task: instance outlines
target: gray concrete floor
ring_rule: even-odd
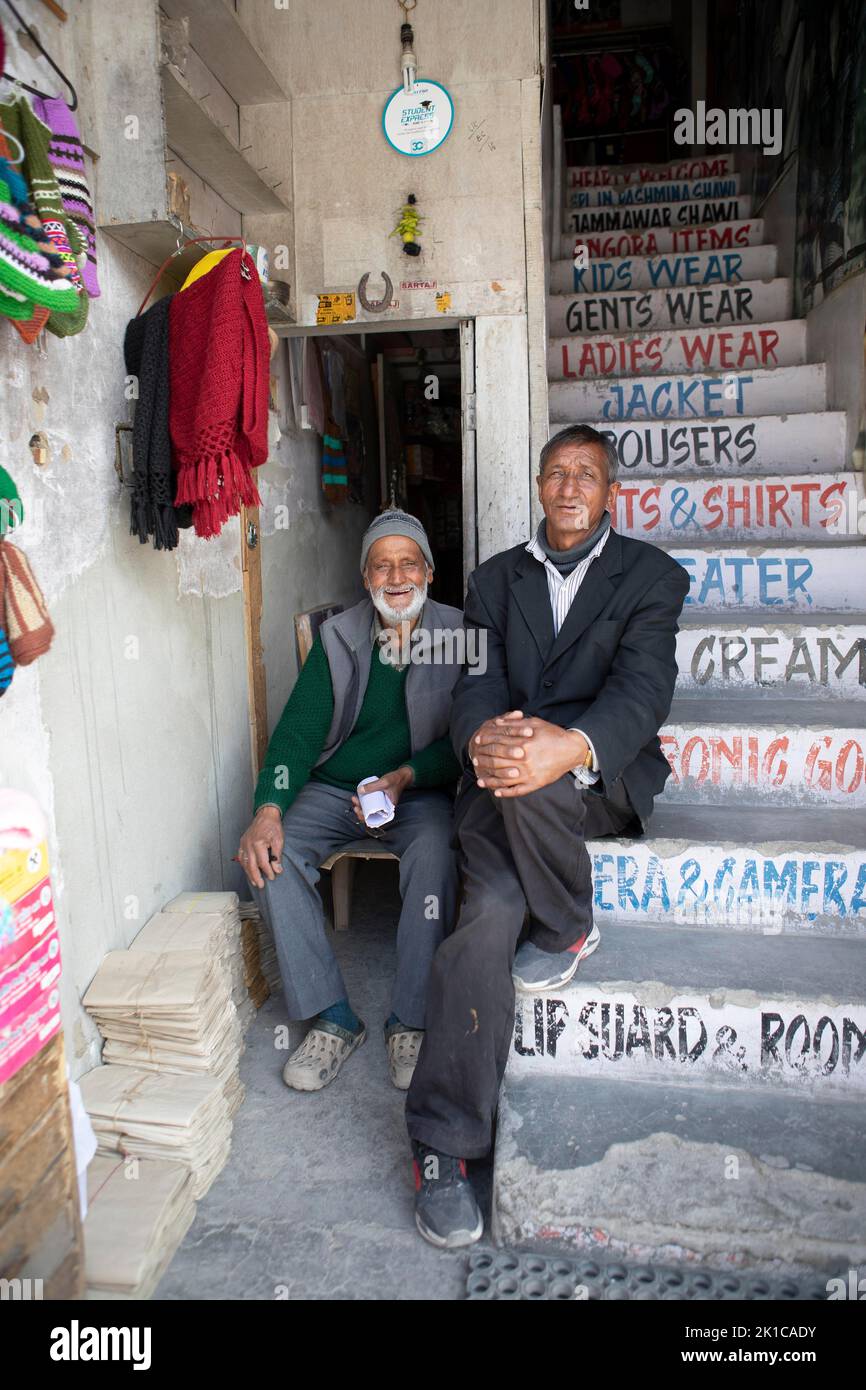
[[[420,1238],[414,1224],[411,1161],[403,1117],[404,1095],[391,1085],[382,1033],[394,964],[394,930],[399,910],[395,865],[371,862],[357,866],[351,930],[333,939],[353,1006],[367,1024],[368,1040],[348,1061],[336,1081],[321,1092],[307,1095],[287,1090],[280,1077],[287,1053],[274,1048],[274,1030],[287,1022],[283,998],[269,998],[250,1027],[240,1069],[247,1096],[235,1120],[230,1161],[199,1205],[194,1222],[153,1297],[174,1300],[241,1299],[457,1299],[464,1296],[466,1253],[442,1254]],[[489,1241],[490,1162],[471,1164],[469,1170],[488,1222],[484,1243]],[[303,1037],[304,1025],[293,1026],[291,1047]]]

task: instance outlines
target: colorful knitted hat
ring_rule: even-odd
[[[57,278],[50,263],[26,228],[18,208],[13,205],[6,175],[8,171],[7,162],[0,156],[0,283],[5,291],[20,294],[32,305],[40,304],[52,310],[70,313],[77,309],[78,294],[74,286],[65,279]]]
[[[4,625],[12,657],[16,664],[27,665],[48,650],[54,635],[54,630],[41,592],[25,555],[19,548],[6,539],[0,542],[0,569],[3,581],[2,611],[5,616]]]
[[[389,536],[400,536],[415,541],[429,566],[434,569],[434,562],[426,530],[418,518],[400,509],[390,508],[376,516],[363,534],[361,546],[360,567],[363,574],[371,546],[379,539]]]
[[[82,274],[84,283],[90,298],[98,297],[101,293],[97,276],[95,227],[92,201],[85,173],[84,153],[77,125],[72,112],[61,97],[47,98],[35,97],[33,104],[35,113],[51,131],[51,140],[48,152],[57,180],[64,210],[75,225],[81,237],[86,253],[86,261]]]
[[[76,258],[85,249],[80,233],[64,211],[60,192],[49,155],[51,131],[36,115],[26,100],[20,98],[9,103],[0,103],[0,120],[6,130],[17,138],[22,145],[25,155],[21,171],[27,181],[36,210],[57,254],[68,268],[69,279],[80,290],[73,311],[52,310],[46,326],[58,336],[69,336],[83,330],[88,314],[88,299]]]
[[[22,208],[20,200],[15,198],[13,190],[13,201],[21,213],[30,232],[38,242],[43,253],[47,255],[56,273],[60,263],[59,258],[49,254],[46,248],[50,247],[53,253],[53,245],[49,240],[40,221],[36,215],[31,203],[26,203],[26,211]],[[30,318],[26,320],[11,320],[13,326],[25,342],[32,344],[45,325],[49,316],[49,310],[43,306],[33,306]],[[0,122],[0,153],[8,162],[11,158],[11,152],[5,137],[5,133]],[[25,182],[17,174],[16,177],[29,198]],[[38,233],[35,227],[38,223]]]

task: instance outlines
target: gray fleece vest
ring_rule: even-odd
[[[428,597],[415,630],[427,634],[420,641],[433,658],[423,662],[410,662],[405,684],[405,696],[412,755],[448,733],[452,690],[463,668],[463,614],[459,609],[439,604]],[[373,649],[370,635],[374,612],[372,601],[367,597],[346,612],[328,619],[321,625],[320,634],[329,665],[334,697],[334,712],[324,747],[315,765],[323,764],[346,740],[356,724],[368,683]]]

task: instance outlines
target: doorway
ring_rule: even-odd
[[[372,516],[390,506],[402,508],[423,521],[435,559],[435,598],[462,609],[466,578],[477,562],[475,456],[474,337],[472,320],[446,325],[359,326],[328,332],[309,330],[290,336],[314,338],[327,382],[339,383],[330,398],[337,432],[343,446],[347,476],[345,502],[366,507]]]

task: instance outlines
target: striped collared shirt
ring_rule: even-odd
[[[610,535],[609,525],[597,544],[584,558],[580,560],[568,576],[564,577],[546,555],[539,543],[537,533],[525,547],[545,568],[553,618],[554,634],[558,634],[567,614],[593,560],[600,555]]]

